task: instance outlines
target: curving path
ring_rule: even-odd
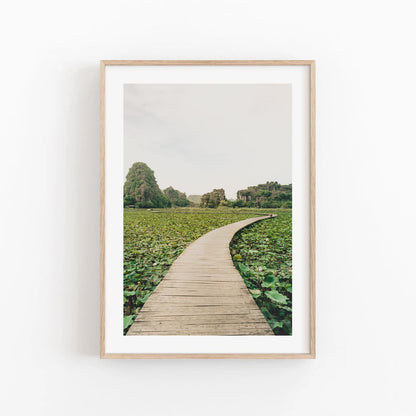
[[[173,264],[164,278],[151,295],[139,313],[126,335],[132,336],[139,335],[274,335],[266,320],[253,299],[238,271],[234,268],[229,249],[230,242],[235,233],[246,226],[269,217],[257,217],[233,223],[214,230],[204,235],[189,245]]]

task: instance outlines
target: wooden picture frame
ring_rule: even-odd
[[[312,359],[316,358],[316,330],[315,307],[316,309],[315,278],[315,120],[316,116],[315,97],[315,61],[310,60],[178,60],[102,60],[101,64],[100,97],[100,161],[101,165],[100,176],[100,266],[100,357],[104,359]],[[303,67],[309,71],[309,195],[309,344],[309,351],[305,353],[139,353],[125,352],[121,353],[109,352],[106,348],[106,324],[108,317],[106,317],[106,200],[106,157],[110,157],[106,152],[106,108],[108,104],[106,100],[106,74],[107,68],[136,66],[141,67],[162,67],[217,66],[240,67],[252,66]]]

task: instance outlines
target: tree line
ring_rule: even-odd
[[[203,208],[231,207],[274,208],[292,208],[292,185],[282,185],[277,182],[268,182],[254,186],[250,186],[246,189],[237,191],[237,200],[227,200],[224,189],[216,189],[201,196],[195,195],[190,196],[191,200],[187,197],[185,193],[179,191],[170,186],[162,191],[158,185],[153,171],[144,162],[137,162],[132,165],[128,172],[124,186],[124,207],[149,208],[161,208],[178,207],[199,206]]]

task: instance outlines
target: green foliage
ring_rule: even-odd
[[[237,201],[234,202],[234,206],[245,207],[275,208],[291,208],[292,192],[292,185],[282,185],[274,181],[263,184],[260,184],[256,186],[250,186],[244,190],[239,190],[237,194]]]
[[[133,324],[136,317],[136,315],[131,315],[127,316],[124,316],[123,321],[123,326],[124,334],[126,333],[129,327]]]
[[[235,266],[239,271],[249,290],[276,335],[292,335],[292,211],[278,211],[276,217],[256,223],[243,229],[235,235],[230,245],[230,249]]]
[[[260,296],[261,296],[262,292],[260,290],[256,289],[253,289],[249,290],[255,300],[257,298]]]
[[[274,286],[278,283],[278,279],[271,271],[264,276],[262,283],[262,287],[268,288],[271,287],[276,287]]]
[[[140,208],[159,208],[170,207],[171,203],[167,197],[162,193],[156,181],[154,173],[145,163],[137,162],[132,165],[127,175],[125,184],[124,185],[124,207],[134,206]]]
[[[240,199],[239,199],[235,201],[234,201],[232,206],[235,207],[243,207],[244,205],[244,201]]]
[[[201,202],[200,206],[203,208],[217,208],[220,204],[221,202],[226,200],[225,196],[225,192],[223,188],[219,189],[214,189],[212,192],[204,194],[201,198]]]
[[[163,191],[164,195],[168,198],[172,205],[172,206],[181,207],[185,207],[190,205],[190,201],[187,199],[186,194],[174,189],[173,187],[169,187]]]
[[[228,207],[232,208],[233,206],[233,202],[231,201],[225,200],[221,200],[219,204],[219,207]]]
[[[134,207],[135,203],[136,205],[136,200],[133,196],[129,195],[128,195],[124,197],[124,207]]]
[[[265,292],[265,295],[274,302],[277,302],[275,303],[286,305],[288,297],[284,295],[283,295],[276,290],[272,290],[272,291]]]
[[[271,212],[267,211],[243,209],[231,209],[223,208],[215,210],[196,208],[183,208],[179,209],[161,209],[156,212],[138,209],[124,209],[124,317],[136,315],[152,292],[163,278],[174,261],[190,243],[209,231],[234,222]]]

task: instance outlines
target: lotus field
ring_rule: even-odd
[[[240,220],[273,213],[278,216],[254,224],[242,230],[235,235],[230,246],[230,252],[235,266],[240,273],[249,290],[276,335],[292,335],[291,303],[292,279],[291,273],[292,255],[291,210],[267,209],[237,209],[223,208],[213,209],[193,208],[159,209],[151,210],[126,208],[124,215],[124,333],[131,326],[137,314],[155,288],[167,273],[171,265],[190,243],[209,231]]]

